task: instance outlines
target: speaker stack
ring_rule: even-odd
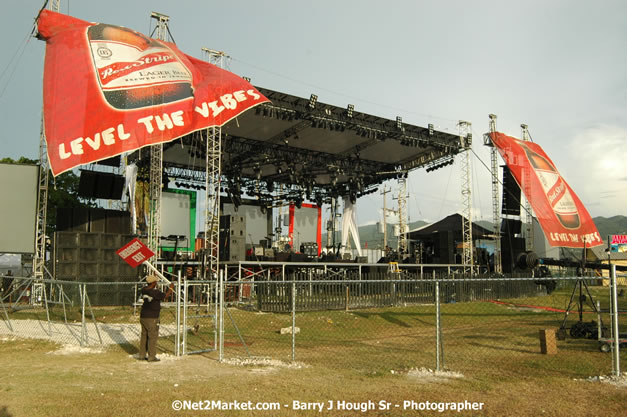
[[[244,216],[230,215],[225,215],[220,217],[220,259],[229,262],[246,261],[246,225]]]
[[[437,250],[438,258],[434,263],[447,264],[451,264],[455,263],[455,252],[453,235],[452,231],[441,231],[437,233]]]
[[[134,287],[130,284],[115,284],[121,282],[133,282],[138,280],[138,270],[131,267],[116,254],[117,250],[135,237],[129,234],[70,232],[55,232],[56,259],[55,274],[57,280],[93,283],[107,283],[107,285],[87,285],[87,291],[92,305],[129,305],[133,302],[134,294]],[[75,302],[79,302],[78,285],[64,285],[64,292]]]
[[[57,208],[56,230],[62,232],[84,232],[99,233],[126,234],[130,233],[131,222],[130,213],[126,211],[110,210],[96,208],[80,207],[72,208]]]

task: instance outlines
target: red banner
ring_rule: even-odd
[[[582,248],[586,240],[586,248],[601,245],[603,241],[597,230],[596,226],[582,203],[574,192],[561,176],[551,159],[547,156],[540,146],[532,142],[519,140],[497,132],[490,134],[493,141],[531,205],[550,245],[559,247]]]
[[[244,111],[268,100],[248,82],[235,74],[183,53],[174,44],[153,39],[124,27],[87,22],[44,9],[38,21],[38,36],[46,41],[46,54],[44,68],[44,120],[49,162],[55,176],[76,166],[93,162],[146,146],[170,141],[198,130],[214,126],[221,126]]]

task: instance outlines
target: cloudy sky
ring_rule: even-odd
[[[459,119],[472,122],[474,140],[473,177],[473,201],[475,218],[491,219],[491,188],[489,174],[481,161],[489,165],[489,154],[480,137],[488,130],[488,113],[497,114],[497,130],[520,138],[520,123],[527,123],[532,139],[542,146],[593,216],[627,215],[627,78],[627,2],[620,0],[479,1],[471,0],[396,0],[236,1],[147,0],[61,1],[61,11],[82,19],[125,26],[146,33],[150,31],[150,11],[157,11],[171,16],[170,30],[181,51],[200,57],[201,46],[225,51],[232,57],[227,68],[240,75],[251,77],[253,84],[303,97],[316,93],[320,101],[343,107],[352,102],[357,110],[422,126],[432,123],[440,130],[456,133]],[[0,157],[38,157],[44,43],[29,37],[33,21],[44,0],[8,0],[4,2],[3,23],[0,27],[0,123]],[[461,209],[460,163],[429,173],[418,171],[409,175],[409,204],[411,220],[436,220]],[[383,197],[373,193],[359,200],[357,222],[361,224],[377,221]]]

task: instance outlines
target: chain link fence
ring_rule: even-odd
[[[341,369],[352,369],[369,376],[392,372],[405,372],[415,368],[446,369],[469,374],[517,378],[539,373],[582,377],[611,374],[618,365],[613,361],[611,292],[607,280],[570,277],[536,278],[520,277],[498,278],[483,276],[449,278],[446,274],[422,273],[423,278],[401,273],[338,273],[316,274],[296,270],[286,274],[244,274],[245,278],[210,281],[187,280],[174,276],[170,277],[176,286],[175,294],[162,305],[159,346],[162,355],[202,354],[221,360],[241,361],[272,360]],[[3,288],[0,309],[0,337],[23,337],[81,346],[119,345],[131,354],[136,353],[140,335],[138,293],[141,284],[136,282],[90,283],[63,281],[36,282],[31,278],[14,277],[10,286]],[[627,300],[623,288],[617,288],[618,334],[625,342]],[[541,334],[556,338],[557,354],[541,354]],[[626,346],[619,355],[624,359]]]

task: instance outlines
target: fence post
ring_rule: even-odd
[[[436,371],[440,371],[440,346],[441,342],[440,337],[440,308],[439,285],[439,281],[435,280],[435,293],[436,315]]]
[[[619,352],[620,346],[618,322],[617,288],[616,271],[616,265],[612,263],[611,270],[611,291],[612,317],[612,324],[614,340],[613,363],[614,375],[618,377],[620,376],[620,357]]]
[[[83,347],[84,345],[84,341],[85,341],[87,337],[87,333],[85,318],[85,305],[86,291],[86,287],[85,283],[80,285],[81,291],[81,335],[80,346]]]
[[[175,341],[176,345],[175,350],[175,356],[180,357],[181,328],[181,324],[180,309],[181,305],[180,301],[181,295],[181,272],[179,269],[178,274],[176,296],[176,328]]]
[[[224,337],[224,322],[223,318],[224,314],[224,294],[225,288],[224,282],[223,275],[222,271],[219,271],[218,277],[220,285],[219,296],[219,356],[219,360],[221,363],[223,359]]]
[[[296,285],[294,281],[292,283],[292,298],[291,302],[292,306],[291,311],[292,309],[292,362],[296,361],[295,360],[295,339],[296,329],[295,325],[296,307]]]

